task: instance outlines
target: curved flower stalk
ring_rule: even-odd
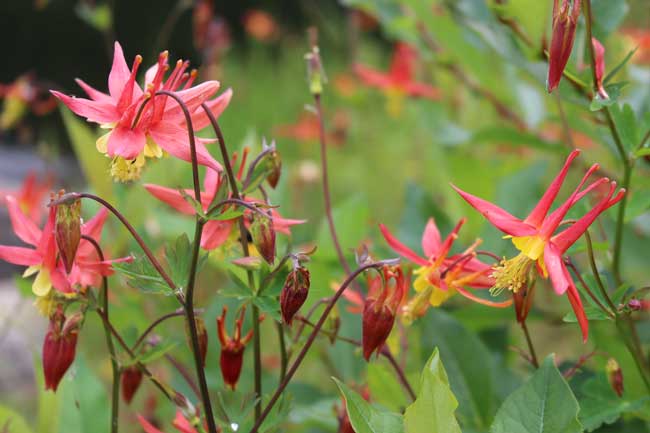
[[[54,206],[50,208],[48,218],[42,230],[37,227],[20,209],[17,201],[14,197],[10,196],[6,198],[13,229],[18,238],[34,248],[0,245],[0,259],[16,265],[27,266],[23,276],[37,275],[31,287],[37,298],[37,304],[42,313],[46,316],[50,315],[53,304],[52,287],[58,295],[69,296],[74,296],[78,287],[98,286],[101,282],[101,278],[112,273],[111,264],[117,261],[131,260],[127,258],[112,260],[100,260],[92,245],[86,242],[81,242],[78,248],[71,271],[67,274],[56,244],[54,231],[56,210]],[[100,210],[96,216],[81,226],[81,234],[99,241],[104,223],[107,216],[106,210]]]
[[[480,239],[460,254],[450,255],[451,248],[458,235],[459,230],[467,219],[461,219],[449,235],[443,240],[434,219],[430,218],[422,235],[422,249],[425,257],[419,255],[398,240],[384,225],[380,223],[380,229],[384,238],[394,251],[403,257],[420,266],[414,273],[417,277],[413,285],[417,293],[403,308],[405,321],[409,322],[425,313],[428,304],[435,307],[439,306],[456,293],[476,302],[493,307],[508,307],[512,302],[493,302],[475,295],[465,288],[486,289],[493,285],[493,280],[489,275],[491,270],[490,266],[477,259],[475,251]]]
[[[169,69],[167,52],[160,53],[157,63],[146,71],[143,90],[136,82],[136,76],[142,60],[141,56],[136,56],[131,69],[127,66],[121,46],[116,41],[112,68],[108,78],[109,94],[102,93],[77,78],[77,82],[91,99],[71,97],[55,90],[50,91],[75,113],[110,131],[97,140],[97,150],[112,158],[111,173],[116,180],[127,181],[138,179],[147,158],[162,158],[165,152],[186,161],[191,161],[191,154],[184,114],[178,104],[168,103],[168,96],[157,94],[160,90],[174,91],[189,109],[195,130],[201,129],[209,124],[208,116],[200,107],[205,101],[215,116],[220,115],[229,103],[232,93],[230,89],[215,99],[208,99],[217,93],[220,85],[218,81],[208,81],[192,87],[197,71],[186,73],[189,63],[179,60],[170,74],[164,78]],[[221,166],[209,153],[205,147],[206,139],[196,138],[198,163],[220,172]]]
[[[550,209],[565,179],[572,161],[579,155],[580,151],[575,149],[568,157],[562,169],[530,214],[523,221],[495,205],[452,186],[469,204],[482,213],[485,218],[511,238],[514,245],[520,252],[516,257],[503,261],[493,271],[494,280],[493,293],[506,289],[516,293],[530,286],[538,275],[550,279],[555,292],[560,296],[566,293],[580,325],[584,342],[588,336],[588,323],[578,291],[562,258],[568,249],[577,241],[600,214],[624,198],[625,190],[621,189],[616,193],[616,183],[604,177],[599,179],[582,189],[588,178],[600,168],[596,163],[589,169],[575,190],[561,206],[549,214]],[[559,233],[555,233],[570,209],[591,191],[605,184],[609,184],[609,191],[584,215],[573,224]]]
[[[207,250],[213,250],[223,245],[229,238],[233,230],[236,226],[238,217],[225,220],[211,220],[205,223],[201,239],[201,247]],[[179,190],[152,184],[144,184],[147,191],[159,200],[169,205],[177,211],[186,215],[195,215],[194,209]],[[203,210],[207,212],[215,197],[219,195],[222,188],[227,188],[223,178],[218,172],[208,169],[204,179],[204,189],[201,193],[201,203]],[[289,235],[291,226],[304,223],[306,220],[288,219],[282,218],[276,210],[272,208],[271,213],[273,220],[273,229],[277,232]],[[247,197],[246,202],[255,203],[259,201]],[[193,192],[188,189],[184,192],[190,196]],[[249,218],[243,218],[249,226]],[[227,207],[223,207],[222,213],[226,211]],[[244,215],[249,214],[251,210],[247,210]]]

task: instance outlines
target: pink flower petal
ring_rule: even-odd
[[[152,139],[162,148],[173,156],[186,161],[191,162],[191,154],[187,131],[179,126],[163,122],[159,122],[149,132]],[[198,164],[209,167],[218,171],[222,171],[222,167],[209,153],[202,142],[196,139],[196,148]]]
[[[215,118],[219,118],[219,117],[227,107],[229,105],[233,92],[230,88],[214,99],[206,101],[206,104]],[[193,126],[198,131],[210,125],[210,120],[202,107],[198,107],[192,116]]]
[[[209,168],[207,168],[205,174],[203,182],[206,197],[210,202],[214,198],[221,186],[221,175],[219,172]]]
[[[71,293],[74,291],[66,275],[62,269],[62,267],[58,268],[50,269],[50,277],[53,287],[58,291],[62,293]]]
[[[438,228],[433,218],[430,218],[428,221],[422,236],[422,248],[425,256],[430,258],[438,255],[441,247],[441,236]]]
[[[398,240],[388,229],[385,225],[379,224],[380,230],[384,238],[389,245],[395,252],[413,262],[421,266],[425,266],[428,265],[428,261],[425,259],[420,257],[413,251],[405,245]]]
[[[588,330],[589,326],[588,322],[579,293],[577,289],[572,282],[567,292],[567,296],[570,302],[575,315],[580,326],[583,339],[583,343],[586,343],[588,336]]]
[[[441,99],[441,93],[439,89],[433,86],[427,84],[416,82],[409,82],[404,84],[405,88],[404,89],[408,95],[414,97],[418,97],[433,100],[437,100]]]
[[[164,433],[156,428],[140,415],[137,415],[137,418],[140,424],[146,433]]]
[[[207,250],[212,250],[217,248],[225,243],[230,235],[234,222],[233,220],[220,221],[214,220],[213,221],[209,221],[205,224],[201,241],[201,247]]]
[[[113,100],[117,102],[119,100],[125,85],[129,79],[129,77],[131,72],[125,60],[122,48],[118,42],[116,41],[114,45],[114,56],[111,70],[109,74],[108,82],[109,92]]]
[[[6,200],[8,206],[9,214],[13,229],[18,238],[30,245],[37,246],[41,238],[42,234],[41,230],[37,227],[35,223],[26,216],[20,209],[20,207],[15,197],[7,195]]]
[[[147,191],[159,200],[164,202],[183,214],[190,215],[195,215],[195,209],[183,197],[179,191],[177,190],[152,184],[145,184],[144,186]],[[184,190],[191,196],[193,196],[193,191],[188,189],[189,190]]]
[[[113,104],[113,101],[110,95],[109,95],[97,90],[86,83],[82,79],[77,78],[75,80],[80,87],[84,90],[91,99],[97,102],[102,102],[106,103]]]
[[[383,89],[390,87],[393,83],[389,75],[379,71],[372,69],[360,64],[356,64],[354,67],[354,71],[356,74],[365,84]]]
[[[24,266],[29,266],[41,264],[43,258],[36,252],[38,251],[29,248],[9,246],[0,245],[0,260],[17,265]]]
[[[528,216],[524,221],[526,223],[536,227],[540,227],[558,193],[559,192],[568,172],[570,165],[575,158],[580,154],[580,150],[575,149],[567,158],[562,169],[550,185],[538,203]]]
[[[106,124],[116,122],[120,119],[120,115],[117,111],[115,105],[109,102],[100,101],[95,101],[83,98],[71,97],[57,91],[51,90],[50,92],[67,106],[71,111],[80,116],[85,117],[88,121],[102,124]]]
[[[107,154],[112,157],[119,156],[125,159],[130,160],[134,159],[143,151],[146,144],[146,137],[144,132],[137,128],[133,129],[119,125],[113,129],[109,136],[107,144]]]
[[[496,227],[505,233],[512,236],[529,236],[534,234],[538,231],[533,227],[527,224],[510,214],[506,211],[487,201],[472,195],[461,190],[452,184],[451,186],[473,207],[477,210],[489,221]]]
[[[212,80],[213,81],[207,81],[187,89],[175,92],[178,97],[184,102],[192,116],[192,123],[194,123],[194,114],[203,102],[205,102],[212,96],[217,93],[220,86],[220,82]],[[163,121],[175,123],[185,127],[185,119],[184,114],[180,106],[175,100],[169,98],[166,102]],[[196,131],[196,126],[194,126]]]
[[[469,291],[461,287],[457,287],[456,289],[458,293],[467,298],[477,303],[487,306],[497,308],[505,308],[511,306],[513,301],[510,299],[506,301],[500,302],[491,301],[487,299],[479,297],[473,294]]]

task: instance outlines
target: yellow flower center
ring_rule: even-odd
[[[145,162],[145,157],[143,152],[136,159],[128,160],[118,156],[113,159],[110,168],[110,173],[114,180],[122,182],[127,182],[139,179]]]
[[[423,315],[428,307],[433,290],[433,286],[428,286],[423,290],[416,293],[402,308],[401,318],[404,325],[408,326],[412,324],[414,320]]]
[[[424,266],[413,272],[418,276],[413,284],[414,289],[419,293],[429,290],[430,292],[429,301],[431,305],[435,307],[439,306],[448,299],[455,294],[456,290],[450,287],[446,290],[434,284],[434,280],[439,280],[439,266],[435,264],[428,266]]]
[[[493,268],[492,276],[495,280],[494,286],[490,289],[490,293],[495,296],[500,294],[505,288],[515,293],[524,288],[529,287],[535,276],[535,267],[534,269],[535,260],[531,259],[528,255],[522,252],[514,258],[506,260],[502,260],[501,263]]]

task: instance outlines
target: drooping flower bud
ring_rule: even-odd
[[[221,316],[217,318],[217,327],[219,340],[221,344],[220,364],[222,376],[225,384],[229,386],[234,390],[240,376],[243,362],[243,358],[245,346],[251,339],[253,335],[253,330],[249,331],[242,339],[241,333],[245,311],[245,305],[241,310],[240,317],[236,319],[233,337],[229,337],[225,329],[225,322],[227,311],[226,307],[223,308]]]
[[[266,179],[270,186],[275,189],[279,181],[281,175],[282,163],[280,155],[275,149],[268,155],[269,173]]]
[[[280,302],[281,310],[284,322],[290,325],[294,316],[304,303],[307,298],[310,285],[310,274],[308,270],[298,264],[288,275],[280,295]]]
[[[130,404],[142,381],[143,375],[141,370],[136,366],[129,366],[122,371],[121,377],[122,397],[125,403]]]
[[[572,50],[580,11],[581,0],[554,0],[553,14],[552,37],[549,52],[549,64],[547,85],[549,93],[553,91],[559,84]]]
[[[393,327],[397,310],[406,291],[407,282],[400,267],[394,267],[386,266],[382,269],[383,277],[380,284],[374,284],[370,285],[370,292],[365,300],[362,318],[362,345],[364,358],[368,361],[372,353],[381,350]]]
[[[267,263],[273,264],[275,257],[275,232],[273,226],[273,222],[271,218],[264,217],[255,213],[253,216],[253,220],[250,229],[254,244]]]
[[[59,204],[56,207],[55,230],[55,239],[63,262],[67,273],[71,272],[77,250],[81,237],[81,200],[76,199],[72,201]]]
[[[535,286],[535,282],[534,280],[530,283],[521,288],[517,291],[512,293],[515,307],[516,317],[518,323],[523,323],[526,319],[531,307],[534,296]]]
[[[592,37],[592,43],[594,52],[595,60],[594,58],[595,66],[595,75],[596,81],[595,85],[597,89],[598,95],[603,99],[609,99],[609,96],[604,88],[603,84],[603,80],[605,71],[605,48],[596,38]]]
[[[610,358],[607,362],[606,366],[606,370],[610,384],[612,388],[619,397],[622,397],[624,390],[624,383],[622,370],[617,362],[614,358]]]
[[[50,323],[44,340],[43,349],[43,367],[45,382],[45,389],[56,392],[60,381],[74,360],[75,358],[78,332],[84,316],[80,313],[76,313],[66,319],[61,309],[58,309],[50,319]]]
[[[195,317],[195,323],[198,340],[199,350],[203,366],[205,366],[206,359],[208,347],[208,334],[205,325],[205,320],[201,317]],[[190,332],[189,327],[186,326],[186,335],[188,339],[188,345],[192,348],[191,336]]]

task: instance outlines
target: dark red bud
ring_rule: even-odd
[[[83,317],[79,312],[66,320],[62,312],[58,311],[51,319],[44,341],[42,357],[45,382],[45,389],[48,390],[56,391],[62,378],[74,360],[76,352],[77,337],[81,321]]]
[[[280,155],[276,150],[270,153],[268,161],[269,167],[269,173],[267,176],[267,180],[270,186],[275,189],[279,181],[281,174],[282,163]]]
[[[549,51],[548,87],[548,91],[552,92],[559,84],[572,50],[580,11],[581,0],[573,0],[573,5],[570,0],[554,0],[553,17],[552,36]]]
[[[255,214],[253,220],[250,231],[255,245],[261,255],[268,264],[273,264],[275,257],[275,232],[273,228],[273,223],[272,219]]]
[[[72,270],[74,260],[81,237],[81,200],[75,199],[70,202],[63,203],[56,205],[55,232],[55,238],[60,254],[62,260],[68,273]]]
[[[287,277],[280,296],[280,302],[282,314],[284,322],[290,325],[294,316],[304,303],[307,298],[310,285],[310,276],[309,272],[306,268],[299,266],[291,271]]]
[[[129,366],[123,370],[121,377],[122,397],[125,403],[130,404],[142,381],[143,375],[140,369],[136,366]]]
[[[231,342],[233,344],[228,344],[221,349],[220,364],[222,375],[224,382],[234,390],[239,379],[241,373],[243,362],[244,347],[241,343]]]
[[[383,305],[375,299],[367,299],[364,305],[362,320],[362,345],[364,358],[368,361],[373,352],[377,351],[377,354],[381,350],[391,332],[395,319],[395,315],[387,305]]]
[[[535,283],[534,282],[530,285],[522,288],[516,292],[513,292],[513,297],[517,321],[521,323],[525,321],[530,310],[534,296]]]
[[[624,390],[624,383],[622,370],[617,362],[614,358],[610,358],[606,365],[606,369],[608,376],[609,381],[612,388],[619,397],[622,397]]]

